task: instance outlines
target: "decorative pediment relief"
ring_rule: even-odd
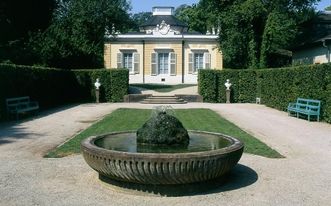
[[[164,20],[163,20],[160,25],[157,25],[156,28],[156,32],[157,30],[160,34],[165,35],[169,33],[171,28],[170,29],[170,25],[166,24]]]
[[[150,30],[147,30],[146,32],[147,34],[160,35],[169,35],[180,34],[180,32],[172,29],[170,25],[168,24],[163,20],[161,23],[162,24],[157,24],[155,28]]]

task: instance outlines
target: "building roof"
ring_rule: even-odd
[[[186,40],[194,41],[207,42],[217,42],[217,41],[219,37],[218,35],[206,35],[190,33],[189,34],[169,35],[170,36],[157,35],[141,33],[132,34],[128,33],[126,34],[121,34],[114,36],[111,35],[105,36],[106,41],[120,41],[118,42],[125,41],[135,41],[150,40],[167,41],[171,40],[171,41],[175,40],[179,41]]]
[[[181,21],[175,17],[171,15],[157,15],[153,16],[144,23],[141,26],[141,27],[154,26],[160,25],[163,22],[161,21],[165,21],[165,23],[171,26],[187,27],[189,26],[185,23]]]
[[[310,34],[306,34],[303,41],[298,44],[294,47],[293,46],[292,50],[300,50],[304,48],[307,48],[312,47],[316,45],[322,45],[321,43],[328,41],[331,41],[331,12],[321,12],[316,18],[311,21],[311,24],[308,28],[310,29],[306,29],[310,32]]]
[[[321,23],[325,22],[327,23],[331,22],[331,12],[329,11],[325,11],[321,13],[320,13],[317,18],[319,22],[323,22]]]

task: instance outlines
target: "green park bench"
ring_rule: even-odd
[[[295,114],[298,119],[300,116],[300,114],[304,115],[308,117],[308,121],[310,121],[310,117],[312,116],[316,116],[317,117],[317,121],[319,121],[320,117],[320,110],[321,102],[318,100],[308,99],[298,98],[296,102],[297,103],[289,103],[288,108],[287,106],[288,114],[289,115]]]
[[[8,116],[13,114],[15,115],[17,120],[18,120],[19,116],[19,114],[23,114],[29,112],[37,111],[39,108],[39,106],[38,102],[34,101],[30,101],[30,97],[26,96],[23,97],[9,98],[6,99],[7,112]]]

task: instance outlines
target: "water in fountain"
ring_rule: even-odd
[[[182,145],[178,144],[173,145],[159,144],[143,144],[137,143],[136,133],[122,133],[116,134],[96,140],[95,143],[98,146],[110,150],[126,152],[135,153],[185,153],[206,151],[215,150],[226,147],[231,144],[228,140],[212,134],[191,133],[189,132],[190,139],[189,144]]]

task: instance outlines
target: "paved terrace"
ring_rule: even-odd
[[[171,197],[133,195],[116,189],[99,181],[97,174],[86,164],[81,155],[74,155],[59,159],[47,159],[41,158],[48,150],[55,147],[104,116],[118,108],[151,108],[155,105],[129,104],[84,104],[55,110],[42,114],[34,119],[17,122],[5,123],[0,124],[0,205],[111,205],[200,205],[204,206],[209,205],[300,205],[331,205],[331,124],[312,122],[290,117],[285,113],[261,105],[247,104],[219,104],[191,103],[184,105],[175,105],[174,108],[210,108],[228,119],[274,148],[287,157],[282,159],[270,159],[245,153],[234,171],[232,181],[220,186],[206,194],[199,194],[191,196]]]

